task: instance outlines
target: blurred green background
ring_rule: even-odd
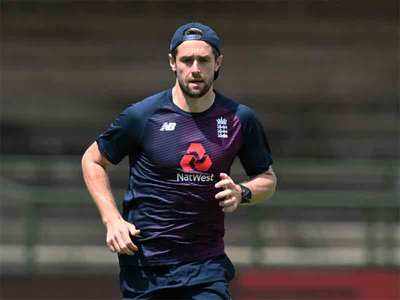
[[[105,233],[97,212],[84,187],[80,169],[80,158],[86,148],[128,104],[171,86],[174,81],[167,59],[169,41],[177,26],[190,21],[204,22],[216,29],[223,41],[224,64],[215,89],[254,108],[265,128],[272,148],[279,185],[277,195],[261,206],[243,208],[226,218],[226,250],[237,267],[237,277],[231,286],[235,299],[378,300],[399,300],[400,235],[399,54],[399,5],[397,1],[275,1],[253,1],[7,1],[1,1],[1,211],[0,258],[2,299],[118,299],[117,260],[105,247]],[[112,185],[119,202],[127,185],[128,169],[126,161],[111,169]],[[331,289],[322,281],[318,282],[302,272],[311,272],[338,286]],[[239,180],[244,178],[240,164],[236,161],[231,173]],[[309,283],[293,285],[293,275],[309,279]],[[385,276],[385,286],[372,287],[377,276]],[[355,278],[363,278],[361,285],[354,284]],[[280,275],[287,280],[274,283]]]

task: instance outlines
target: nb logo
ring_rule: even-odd
[[[171,131],[175,130],[176,124],[175,122],[164,122],[160,129],[160,131]]]

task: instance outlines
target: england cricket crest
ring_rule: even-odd
[[[222,117],[220,117],[216,119],[217,125],[217,137],[220,138],[228,138],[228,128],[227,119]]]

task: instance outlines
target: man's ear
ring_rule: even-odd
[[[168,54],[169,59],[169,63],[172,71],[175,72],[176,72],[176,62],[174,58],[171,54]]]
[[[216,60],[215,67],[214,72],[215,70],[215,72],[219,70],[222,64],[223,59],[223,55],[222,54],[218,56]]]

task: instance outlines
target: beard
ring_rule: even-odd
[[[212,86],[213,80],[205,81],[203,78],[202,82],[204,86],[199,90],[191,90],[189,86],[190,85],[190,81],[186,84],[182,79],[178,77],[178,82],[181,89],[184,94],[192,98],[199,98],[203,96],[210,90],[211,86]]]

